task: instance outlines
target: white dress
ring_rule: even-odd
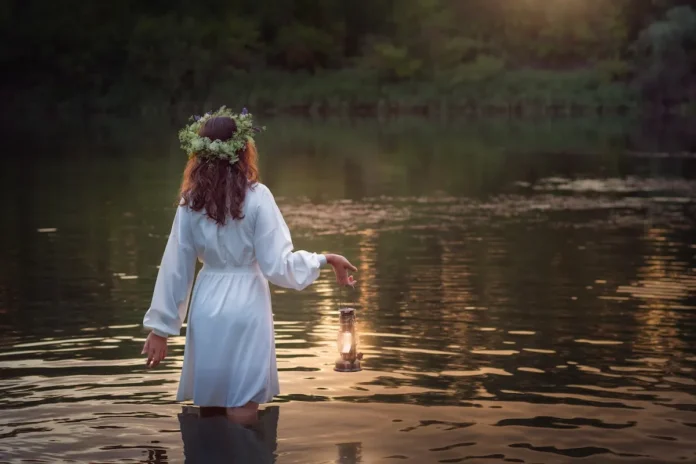
[[[177,401],[191,400],[199,406],[238,407],[250,402],[266,403],[279,393],[271,299],[268,282],[287,288],[302,290],[316,280],[326,259],[323,255],[301,251],[294,251],[289,230],[270,190],[262,184],[257,184],[247,192],[243,207],[244,218],[240,220],[229,219],[224,226],[219,226],[202,212],[196,212],[185,206],[178,207],[157,278],[151,305],[144,318],[144,327],[162,336],[178,335],[186,316],[197,259],[203,263],[192,295],[188,320],[184,360],[177,397]]]

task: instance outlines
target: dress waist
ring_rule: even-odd
[[[211,274],[256,274],[261,275],[261,271],[257,263],[252,263],[254,264],[220,267],[215,267],[204,264],[199,273],[200,275]]]

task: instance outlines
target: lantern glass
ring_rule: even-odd
[[[339,357],[336,361],[335,370],[342,372],[352,372],[361,370],[360,361],[362,354],[357,352],[358,338],[356,324],[355,310],[352,308],[341,308],[339,318],[339,328],[337,340],[337,345]]]
[[[352,340],[353,338],[351,332],[340,332],[339,341],[339,353],[343,355],[345,354],[349,354],[352,348]]]

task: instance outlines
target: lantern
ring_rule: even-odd
[[[360,361],[363,357],[362,353],[357,353],[357,338],[355,308],[341,308],[339,315],[339,322],[338,345],[339,358],[335,361],[335,371],[342,372],[356,372],[361,370],[361,365]]]

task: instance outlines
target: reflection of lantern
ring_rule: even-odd
[[[337,444],[338,448],[339,456],[337,464],[354,464],[363,462],[362,457],[362,444],[358,442],[359,443],[347,443]]]
[[[355,310],[352,308],[342,308],[340,311],[339,323],[338,345],[339,357],[336,361],[335,366],[335,370],[341,372],[355,372],[361,370],[361,365],[362,353],[357,353],[357,339]]]

